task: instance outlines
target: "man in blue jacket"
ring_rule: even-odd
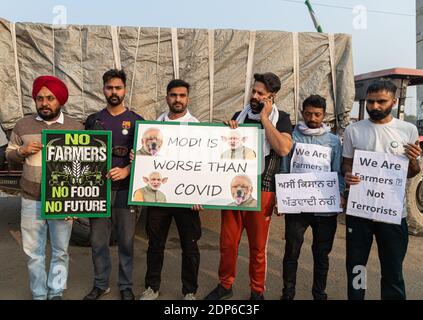
[[[282,165],[282,172],[289,173],[334,172],[338,172],[339,186],[341,197],[341,202],[343,202],[342,194],[344,186],[343,176],[341,172],[342,150],[340,139],[335,135],[329,132],[329,128],[323,124],[326,108],[326,100],[318,95],[312,95],[303,102],[302,116],[305,122],[299,122],[293,132],[293,140],[295,144],[289,155],[283,158]],[[314,261],[312,295],[315,300],[326,300],[328,296],[325,292],[329,263],[329,254],[332,249],[337,226],[337,214],[325,213],[303,213],[299,214],[285,214],[285,252],[283,260],[283,283],[282,300],[294,300],[298,260],[304,239],[304,234],[310,225],[312,229],[313,235],[312,253]],[[315,162],[308,164],[304,163],[304,159],[297,159],[297,155],[302,153],[296,151],[303,144],[321,145],[320,151],[327,152],[327,157],[321,157],[319,163]]]

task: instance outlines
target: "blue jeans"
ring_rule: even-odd
[[[22,198],[21,217],[21,226],[23,249],[28,259],[27,263],[28,267],[30,283],[30,288],[32,293],[33,299],[42,300],[56,296],[62,296],[64,288],[65,290],[68,273],[68,267],[69,261],[68,248],[72,227],[72,221],[57,220],[57,219],[44,220],[40,218],[41,210],[41,202]],[[47,276],[45,260],[45,250],[47,239],[47,232],[49,232],[52,254],[48,276]]]
[[[94,286],[104,290],[108,288],[112,265],[109,249],[110,240],[112,229],[116,230],[116,235],[118,247],[119,265],[118,285],[120,290],[128,289],[132,288],[133,283],[132,279],[133,267],[134,233],[135,235],[136,215],[128,207],[127,203],[128,195],[128,190],[120,190],[118,191],[112,191],[111,196],[112,201],[111,218],[90,218],[90,237],[92,252],[92,257],[94,268]]]

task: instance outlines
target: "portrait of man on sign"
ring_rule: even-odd
[[[142,148],[137,151],[137,155],[155,156],[158,155],[163,143],[163,135],[159,129],[153,128],[149,128],[151,129],[146,130],[143,135],[142,138]]]
[[[230,206],[257,207],[257,200],[253,198],[252,194],[253,190],[252,182],[250,178],[246,175],[237,175],[232,179],[231,184],[231,194],[234,201],[229,204]]]
[[[166,197],[164,193],[159,190],[162,184],[166,183],[168,179],[167,177],[163,177],[160,173],[155,171],[151,173],[148,177],[143,177],[143,181],[148,185],[135,191],[133,197],[133,201],[156,202],[166,202]]]
[[[222,136],[222,141],[228,144],[229,149],[223,152],[220,159],[244,159],[248,160],[256,158],[256,153],[251,149],[243,145],[248,140],[248,137],[242,135],[242,133],[238,130],[230,130],[227,136]]]

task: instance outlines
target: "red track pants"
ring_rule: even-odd
[[[259,293],[263,293],[265,289],[267,254],[266,250],[270,223],[272,213],[275,202],[275,194],[272,192],[267,192],[261,191],[261,211],[222,210],[221,215],[220,254],[219,277],[221,285],[228,289],[232,286],[236,275],[236,263],[238,255],[238,247],[244,227],[247,233],[250,253],[249,273],[251,290]]]

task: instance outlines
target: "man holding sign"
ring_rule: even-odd
[[[20,184],[22,191],[21,228],[23,249],[28,258],[28,266],[30,285],[33,299],[39,300],[52,299],[61,299],[67,280],[69,260],[68,248],[72,227],[72,221],[61,219],[55,219],[47,220],[41,219],[41,203],[40,199],[42,170],[42,160],[41,151],[43,147],[41,143],[41,131],[46,129],[65,130],[83,130],[83,125],[63,114],[61,109],[68,99],[68,90],[65,84],[58,78],[51,76],[40,76],[34,80],[32,94],[36,105],[37,115],[27,116],[17,122],[12,132],[6,152],[7,160],[11,163],[24,163]],[[48,234],[52,248],[52,256],[48,276],[45,267],[45,250]]]
[[[371,177],[371,166],[366,172],[359,172],[353,171],[353,164],[356,150],[370,151],[387,154],[408,159],[408,167],[402,169],[399,163],[393,165],[385,164],[392,170],[404,170],[408,178],[413,177],[420,172],[420,168],[418,159],[422,151],[419,146],[417,127],[411,124],[392,117],[391,112],[397,101],[395,95],[398,88],[390,81],[376,81],[367,88],[366,106],[370,119],[363,120],[348,126],[344,134],[343,165],[342,169],[345,174],[345,182],[352,186],[366,182],[383,182],[384,177]],[[408,232],[406,218],[406,207],[402,208],[400,224],[393,224],[350,215],[354,209],[365,208],[364,213],[374,213],[381,210],[374,209],[367,203],[354,204],[351,199],[355,190],[351,189],[349,199],[346,221],[347,232],[346,236],[347,254],[346,260],[348,284],[348,299],[364,299],[366,286],[366,274],[365,268],[371,248],[374,234],[377,242],[381,271],[381,299],[406,299],[405,286],[402,271],[402,266],[408,243]],[[391,201],[397,201],[393,198],[386,197],[381,201],[388,207]],[[382,193],[373,191],[373,197],[383,197]],[[378,165],[378,161],[369,161],[368,166]],[[391,211],[382,210],[382,217],[388,215]]]
[[[274,99],[281,86],[280,80],[274,73],[265,73],[263,74],[254,74],[255,81],[251,92],[250,103],[241,111],[236,113],[228,123],[232,129],[238,128],[238,123],[251,123],[260,124],[264,130],[265,140],[263,146],[265,161],[265,168],[262,176],[261,197],[261,211],[229,210],[222,210],[221,217],[220,252],[219,278],[220,282],[216,288],[206,296],[205,300],[215,300],[228,299],[233,295],[232,286],[235,279],[239,242],[244,228],[247,230],[250,250],[250,263],[249,267],[250,273],[251,300],[263,300],[264,296],[266,272],[266,247],[271,217],[275,203],[275,175],[280,165],[280,157],[288,154],[292,146],[292,141],[291,137],[292,127],[288,114],[279,110],[274,103]]]
[[[107,177],[112,180],[111,195],[112,200],[111,209],[111,218],[90,218],[90,238],[92,250],[92,258],[94,266],[94,285],[92,290],[85,296],[83,300],[97,300],[103,295],[110,292],[109,283],[111,268],[111,262],[109,246],[112,227],[116,232],[119,260],[119,275],[118,284],[122,300],[134,300],[132,289],[133,253],[136,218],[135,213],[130,210],[127,203],[129,188],[130,165],[129,152],[133,143],[135,131],[135,121],[144,119],[139,115],[125,107],[124,102],[126,87],[126,73],[122,70],[112,69],[103,74],[103,92],[107,102],[107,107],[89,116],[84,127],[89,130],[106,130],[112,132],[112,169],[108,172]]]
[[[304,234],[310,225],[313,232],[313,241],[312,248],[314,264],[312,295],[315,300],[326,300],[328,296],[325,292],[329,263],[329,257],[333,244],[337,226],[337,213],[303,213],[299,214],[285,214],[285,252],[283,260],[283,285],[282,300],[290,300],[294,298],[298,260],[304,239]],[[341,162],[342,146],[339,138],[330,132],[328,128],[322,123],[325,116],[326,104],[325,99],[318,95],[313,95],[304,100],[302,114],[304,121],[297,124],[293,133],[293,138],[295,145],[289,156],[283,158],[282,172],[300,173],[338,172],[338,183],[342,201],[342,194],[344,186],[341,170]]]
[[[182,270],[181,274],[182,282],[182,292],[184,300],[195,300],[195,296],[198,286],[198,275],[200,260],[200,254],[197,241],[201,238],[201,223],[199,215],[200,206],[196,206],[192,210],[188,208],[166,207],[149,207],[147,217],[147,233],[149,237],[147,256],[147,269],[145,277],[145,290],[141,295],[140,300],[154,300],[158,298],[161,281],[161,273],[163,265],[165,245],[172,220],[174,218],[178,231],[182,250]],[[162,114],[156,121],[189,122],[200,122],[188,111],[190,85],[185,81],[178,79],[171,80],[167,87],[167,95],[166,99],[169,109],[169,111]],[[160,174],[156,172],[156,185],[151,188],[152,184],[150,182],[150,193],[154,192],[154,202],[166,202],[165,194],[157,195],[161,191],[157,190],[159,186],[167,181],[168,177],[162,178],[160,175],[160,183],[157,178]]]

